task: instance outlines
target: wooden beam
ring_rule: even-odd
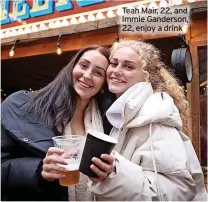
[[[112,45],[115,39],[116,33],[117,32],[112,32],[114,33],[107,33],[95,35],[92,33],[78,34],[63,36],[61,39],[60,43],[62,51],[70,51],[77,50],[81,48],[89,45],[96,44],[107,46],[108,45]],[[44,54],[55,53],[56,51],[56,47],[57,37],[53,37],[51,38],[41,39],[26,43],[18,44],[16,45],[15,54],[12,58],[17,58],[31,56]],[[12,59],[9,55],[9,50],[10,52],[11,45],[9,46],[4,46],[2,47],[1,58],[2,60],[7,59]],[[107,31],[111,32],[108,29]]]
[[[192,142],[195,149],[197,155],[200,160],[200,137],[199,139],[200,131],[200,103],[199,96],[200,98],[199,85],[199,72],[198,55],[197,46],[193,46],[193,44],[192,43],[190,50],[191,50],[193,65],[194,69],[193,70],[193,76],[190,89],[191,89],[191,103],[190,101],[192,124]]]
[[[105,29],[99,29],[91,31],[76,33],[69,35],[63,35],[60,41],[62,51],[70,51],[77,50],[85,46],[93,44],[106,45],[112,45],[115,40],[115,36],[118,34],[121,39],[144,40],[160,38],[169,37],[173,35],[161,34],[154,35],[138,34],[130,35],[122,33],[119,33],[119,29],[117,25],[116,26],[104,28]],[[47,54],[56,52],[56,44],[58,35],[55,36],[57,37],[41,38],[32,40],[31,38],[26,41],[20,41],[16,46],[15,55],[11,58],[15,58],[24,57],[38,55]],[[7,59],[11,59],[9,56],[9,52],[12,46],[12,44],[2,46],[2,54],[1,56],[2,60]]]
[[[206,40],[204,41],[196,41],[191,43],[191,48],[190,48],[192,56],[193,64],[193,78],[188,90],[191,90],[189,99],[191,109],[192,127],[192,141],[196,152],[199,159],[200,161],[201,157],[200,136],[200,82],[199,63],[198,52],[198,48],[205,46],[207,46],[207,42]]]

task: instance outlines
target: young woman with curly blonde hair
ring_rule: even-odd
[[[151,83],[154,92],[165,92],[171,96],[173,98],[174,102],[180,113],[181,118],[183,123],[183,132],[187,133],[188,135],[187,121],[189,109],[187,100],[186,99],[183,88],[180,86],[177,80],[174,76],[170,69],[167,69],[167,67],[161,59],[160,55],[160,51],[150,44],[139,41],[138,40],[136,44],[134,40],[130,41],[127,41],[119,43],[119,46],[116,46],[112,47],[112,50],[111,55],[113,55],[118,48],[129,46],[133,49],[139,54],[141,64],[141,68],[144,72],[146,75],[145,81],[147,81]]]
[[[206,200],[206,191],[204,187],[203,174],[198,160],[190,140],[184,133],[187,133],[188,102],[187,102],[182,88],[174,77],[166,68],[165,64],[162,62],[159,51],[152,45],[143,42],[142,41],[123,41],[113,46],[110,59],[110,64],[106,72],[109,90],[117,95],[117,100],[113,103],[106,113],[107,117],[113,128],[110,135],[118,139],[118,143],[115,147],[114,162],[111,173],[102,181],[91,180],[94,181],[90,185],[90,190],[97,196],[99,200],[112,201],[118,200],[121,201],[149,201],[156,200],[175,201]],[[97,173],[99,173],[99,167],[103,168],[97,163]]]

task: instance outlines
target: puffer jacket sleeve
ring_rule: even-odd
[[[1,128],[1,183],[3,192],[7,191],[6,192],[19,189],[27,189],[25,190],[32,189],[38,189],[38,184],[37,169],[42,159],[41,158],[31,157],[24,157],[20,158],[14,157],[15,152],[18,152],[17,147],[17,145],[8,133],[2,126]]]
[[[164,131],[163,125],[155,128],[153,136],[156,163],[158,171],[157,176],[153,166],[149,140],[143,145],[142,149],[138,148],[134,153],[134,156],[138,155],[139,162],[131,162],[116,152],[115,172],[111,173],[106,179],[98,183],[89,183],[90,190],[98,197],[98,200],[105,201],[145,201],[160,200],[157,183],[158,181],[162,200],[169,201],[188,201],[193,199],[196,194],[196,186],[194,181],[186,166],[187,161],[185,148],[183,146],[182,141],[176,130],[171,128],[166,131],[173,137],[168,139],[163,136],[163,134],[167,136],[164,132],[161,136],[161,128]]]
[[[116,172],[117,173],[113,173],[106,178],[103,182],[99,183],[94,183],[90,182],[89,185],[91,192],[97,196],[98,200],[105,201],[150,201],[159,200],[159,197],[156,184],[156,174],[152,171],[143,171],[142,167],[137,165],[126,159],[120,156],[119,159],[117,155]],[[182,178],[172,175],[166,175],[162,174],[158,174],[158,179],[160,182],[160,188],[162,191],[162,199],[166,201],[179,200],[183,201],[187,201],[187,198],[193,199],[196,193],[195,186],[194,182],[188,178]]]
[[[103,201],[124,201],[145,200],[150,200],[151,196],[147,195],[148,191],[146,185],[148,182],[144,175],[143,170],[142,172],[142,167],[135,164],[121,156],[117,153],[116,155],[115,172],[111,173],[106,179],[101,182],[97,183],[89,182],[89,187],[91,192],[96,195],[97,199]]]

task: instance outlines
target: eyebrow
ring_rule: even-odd
[[[101,67],[97,66],[95,66],[95,67],[100,69],[104,71],[105,72],[107,71]],[[84,60],[85,62],[90,63],[87,59],[81,59],[79,60]]]
[[[135,65],[137,65],[135,62],[126,60],[123,62],[127,63],[131,63]]]
[[[127,63],[131,63],[135,65],[138,65],[136,63],[132,61],[125,60],[122,62]],[[119,59],[115,58],[110,59],[113,60],[113,59],[119,61],[117,60]]]

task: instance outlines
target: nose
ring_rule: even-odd
[[[84,80],[90,80],[91,78],[91,74],[92,74],[90,69],[88,69],[88,71],[87,69],[83,75]]]
[[[113,72],[115,76],[121,76],[123,74],[122,69],[120,65],[119,65],[113,69]]]

